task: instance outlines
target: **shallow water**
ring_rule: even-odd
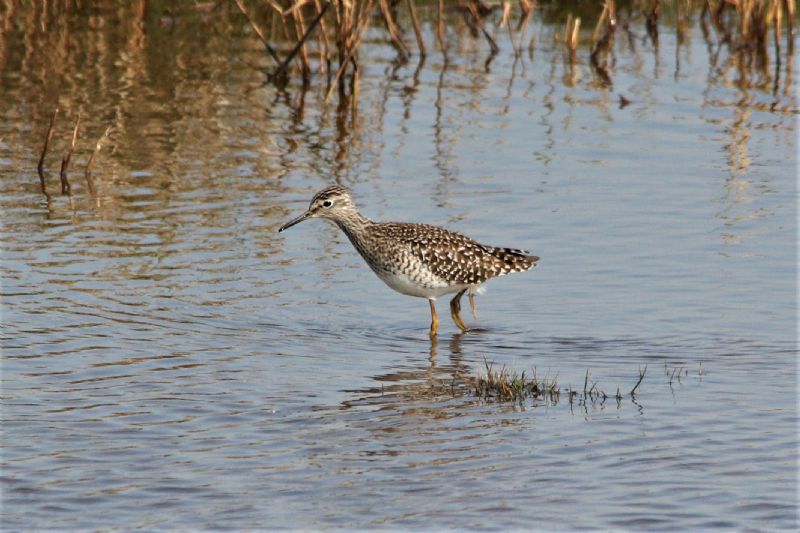
[[[554,38],[564,23],[546,9],[533,20],[536,49],[516,60],[499,31],[500,52],[485,69],[487,43],[470,35],[456,16],[448,26],[449,62],[433,49],[417,75],[415,62],[398,66],[381,30],[368,32],[357,111],[322,108],[322,90],[276,89],[252,65],[265,64],[263,49],[234,10],[210,14],[186,6],[176,13],[150,12],[142,29],[124,11],[75,12],[64,21],[4,22],[0,114],[0,204],[3,224],[2,521],[7,529],[180,528],[600,529],[797,528],[797,114],[790,58],[783,57],[779,86],[743,82],[723,47],[709,47],[695,18],[680,43],[666,14],[656,49],[638,18],[616,41],[612,89],[600,85],[583,54],[572,72]],[[428,303],[393,293],[371,273],[335,226],[307,221],[279,235],[276,228],[303,210],[314,192],[333,181],[349,186],[367,217],[441,224],[488,243],[529,249],[543,259],[534,271],[493,280],[478,301],[477,332],[459,335],[439,300],[442,328],[437,342],[428,340]],[[607,401],[492,404],[454,387],[461,376],[481,372],[486,361],[556,377],[562,388],[582,389],[587,371]],[[57,166],[79,109],[84,129],[73,159],[72,196],[59,194]],[[48,162],[48,199],[41,193],[36,165],[55,97],[62,108]],[[95,166],[95,196],[88,191],[81,174],[95,141],[110,123],[115,129]],[[634,399],[628,395],[646,364],[647,373]],[[73,43],[72,54],[61,53],[59,37]],[[633,101],[620,109],[619,93]]]

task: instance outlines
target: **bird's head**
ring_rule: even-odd
[[[350,194],[348,190],[338,185],[334,185],[326,188],[316,194],[311,201],[308,208],[305,213],[283,225],[278,231],[281,232],[290,227],[310,218],[322,218],[330,220],[339,224],[351,218],[358,217],[358,212]]]

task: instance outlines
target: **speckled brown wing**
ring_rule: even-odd
[[[521,272],[534,267],[539,258],[528,254],[524,250],[485,246],[461,234],[438,227],[422,224],[396,223],[382,223],[378,225],[380,233],[388,237],[387,241],[402,244],[409,252],[413,258],[426,265],[434,275],[453,284],[480,284],[491,278],[513,272]]]

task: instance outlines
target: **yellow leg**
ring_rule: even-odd
[[[476,307],[474,298],[475,294],[475,286],[471,285],[469,288],[469,301],[472,314],[474,320],[478,320],[477,319]]]
[[[429,333],[431,337],[435,337],[437,334],[439,323],[438,317],[436,311],[434,301],[433,299],[429,299],[430,309],[431,310],[432,320],[430,328],[430,333]]]
[[[459,314],[461,306],[460,305],[460,299],[467,289],[466,288],[458,292],[454,298],[450,301],[451,316],[456,325],[464,332],[468,331],[467,327],[464,323]]]

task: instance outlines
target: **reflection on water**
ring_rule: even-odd
[[[338,68],[332,19],[327,18],[329,68],[319,33],[306,43],[310,83],[302,84],[302,60],[292,61],[285,86],[267,79],[276,66],[236,3],[6,4],[0,7],[0,169],[2,225],[2,514],[8,529],[94,529],[120,524],[136,528],[501,528],[797,528],[796,204],[797,102],[793,84],[794,28],[783,15],[777,40],[773,15],[766,12],[768,33],[745,30],[730,3],[562,3],[484,11],[435,2],[416,4],[426,56],[420,59],[407,4],[396,3],[393,14],[408,50],[402,62],[378,15],[368,19],[357,63],[328,103],[325,77]],[[276,228],[305,205],[310,192],[333,181],[350,186],[368,217],[442,224],[485,241],[529,249],[543,258],[533,275],[491,282],[465,336],[444,320],[438,341],[429,341],[426,302],[394,294],[372,275],[336,228],[311,222],[285,241]],[[583,390],[586,380],[608,394],[607,401],[492,403],[473,396],[468,380],[488,364],[555,377],[563,389]],[[297,19],[277,17],[272,6],[253,3],[246,11],[284,58],[297,40]],[[43,195],[36,168],[54,106],[60,108],[43,170],[49,198]],[[79,113],[81,126],[68,171],[72,194],[62,194],[59,173]],[[574,57],[564,37],[568,14],[581,20]],[[89,159],[109,126],[110,132],[94,163],[92,190],[83,174]],[[627,395],[645,364],[648,370],[634,399]]]

